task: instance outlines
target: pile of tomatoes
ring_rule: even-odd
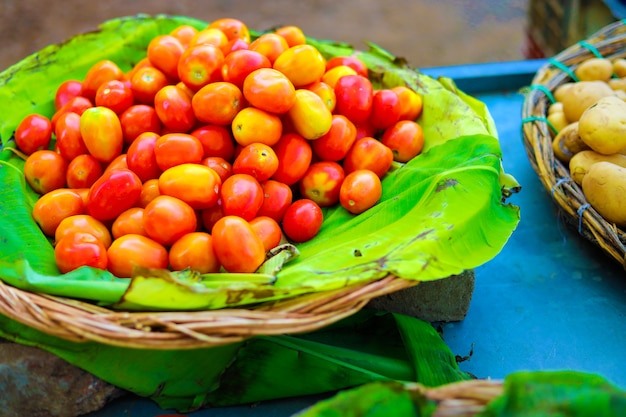
[[[264,261],[269,250],[284,242],[300,243],[313,238],[321,228],[324,208],[339,204],[355,215],[375,205],[382,194],[381,181],[394,161],[405,162],[422,152],[424,134],[416,121],[422,110],[422,96],[405,86],[374,90],[365,65],[353,55],[325,59],[318,49],[307,43],[300,27],[286,26],[251,39],[247,26],[240,20],[224,17],[200,30],[184,24],[151,40],[145,57],[126,73],[114,62],[105,59],[92,65],[83,80],[69,80],[58,86],[54,99],[55,113],[51,118],[38,114],[26,115],[13,134],[18,148],[26,155],[24,170],[26,181],[40,195],[32,214],[44,233],[53,239],[58,268],[64,273],[85,265],[107,270],[119,277],[130,277],[135,266],[181,270],[188,268],[201,272],[255,272]]]

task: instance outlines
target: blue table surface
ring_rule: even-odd
[[[626,390],[626,333],[624,323],[626,319],[626,275],[623,268],[582,237],[559,217],[559,211],[537,177],[530,164],[522,141],[521,114],[524,97],[520,89],[530,84],[534,74],[544,62],[540,60],[515,62],[479,64],[422,69],[427,75],[452,77],[461,89],[484,102],[495,120],[501,144],[505,170],[515,176],[522,186],[521,192],[511,197],[510,202],[520,207],[522,220],[503,250],[492,260],[476,269],[475,290],[468,314],[463,321],[443,324],[443,339],[454,353],[463,356],[471,354],[470,359],[460,363],[461,369],[479,377],[499,379],[519,370],[546,370],[569,369],[599,374]],[[208,409],[185,414],[190,417],[211,416],[288,416],[325,397],[308,397],[265,402],[257,405]],[[127,396],[111,403],[102,410],[92,413],[92,417],[114,416],[151,417],[166,413],[149,400]]]

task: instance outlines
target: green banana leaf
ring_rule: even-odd
[[[100,378],[127,391],[153,400],[159,407],[184,412],[202,408],[246,404],[267,400],[326,393],[331,395],[336,391],[376,381],[417,381],[429,387],[471,378],[459,369],[452,353],[431,324],[411,317],[365,309],[350,317],[318,331],[302,335],[286,336],[256,337],[243,342],[222,346],[189,350],[169,350],[129,349],[92,342],[72,342],[51,336],[0,316],[0,336],[21,343],[41,347]]]
[[[419,120],[425,131],[425,152],[390,173],[383,180],[383,195],[379,204],[357,217],[338,207],[325,210],[325,220],[319,235],[309,242],[298,245],[295,251],[300,256],[283,258],[264,274],[210,274],[199,276],[193,274],[144,271],[131,280],[116,278],[107,272],[84,267],[63,275],[57,270],[51,245],[29,214],[37,197],[20,176],[23,162],[14,151],[13,131],[21,119],[31,112],[52,115],[54,90],[64,79],[81,79],[93,63],[104,58],[113,60],[123,69],[128,69],[145,55],[145,48],[152,37],[169,31],[183,22],[204,28],[206,22],[179,16],[141,16],[106,21],[97,31],[75,37],[63,44],[50,46],[0,73],[0,185],[0,278],[19,289],[88,300],[115,308],[131,310],[193,310],[243,306],[367,282],[392,274],[403,278],[425,281],[445,278],[479,266],[498,254],[518,224],[519,208],[504,201],[511,193],[510,184],[518,185],[502,168],[500,148],[494,124],[484,104],[456,89],[452,80],[434,80],[413,69],[381,48],[371,45],[370,51],[355,51],[348,45],[330,41],[309,39],[327,56],[355,53],[367,63],[376,86],[409,85],[424,95],[424,111]]]
[[[477,417],[509,417],[522,416],[545,417],[617,417],[626,415],[626,392],[619,389],[598,375],[574,371],[526,371],[513,373],[505,377],[503,393],[487,404],[481,412],[466,411]],[[437,407],[436,401],[426,398],[415,385],[394,381],[376,381],[351,389],[342,391],[297,413],[292,417],[376,417],[395,416],[428,417],[436,415]]]

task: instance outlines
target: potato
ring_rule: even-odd
[[[615,75],[619,78],[626,77],[626,59],[622,58],[617,58],[612,61],[613,71]]]
[[[550,131],[553,137],[559,132],[566,127],[569,123],[566,118],[564,112],[553,112],[548,114],[547,119],[550,123],[556,130],[556,133],[551,130]]]
[[[581,140],[587,144],[590,148],[599,153],[607,155],[618,153],[622,149],[626,148],[626,102],[614,96],[610,97],[604,97],[600,99],[586,110],[581,116],[579,121],[578,132]]]
[[[596,57],[587,59],[579,64],[575,69],[574,72],[580,81],[602,81],[607,82],[613,74],[613,64],[609,59]]]
[[[610,162],[603,161],[592,164],[582,181],[582,189],[585,196],[590,205],[607,221],[615,224],[620,227],[626,226],[626,169]]]
[[[564,96],[567,95],[568,90],[576,83],[573,82],[568,82],[560,85],[554,90],[553,95],[556,101],[562,103],[563,99]]]
[[[550,104],[548,108],[548,115],[554,113],[563,112],[563,103],[557,101],[557,102]]]
[[[609,86],[610,87],[615,91],[626,91],[626,78],[612,78],[607,82]]]
[[[606,82],[600,81],[580,81],[568,88],[562,99],[564,113],[570,123],[579,120],[581,115],[588,107],[597,102],[600,98],[615,95],[615,93]]]
[[[555,155],[559,160],[568,164],[572,157],[580,151],[590,149],[581,139],[578,133],[578,122],[574,122],[566,126],[561,130],[559,132],[553,140],[552,144],[552,148]]]
[[[585,176],[592,164],[603,161],[610,162],[620,166],[626,168],[626,155],[619,154],[607,155],[600,154],[592,150],[584,150],[574,155],[569,162],[570,177],[578,184],[581,185],[583,177]]]

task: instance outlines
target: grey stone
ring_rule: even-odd
[[[461,274],[452,276],[441,280],[422,282],[415,286],[376,298],[370,301],[367,306],[369,308],[407,315],[431,322],[441,321],[446,322],[463,320],[468,312],[474,289],[475,275],[474,270],[468,270]]]
[[[23,345],[0,339],[0,416],[49,417],[73,417],[86,414],[100,409],[111,400],[125,394],[125,391],[103,381],[51,353],[39,348]]]

